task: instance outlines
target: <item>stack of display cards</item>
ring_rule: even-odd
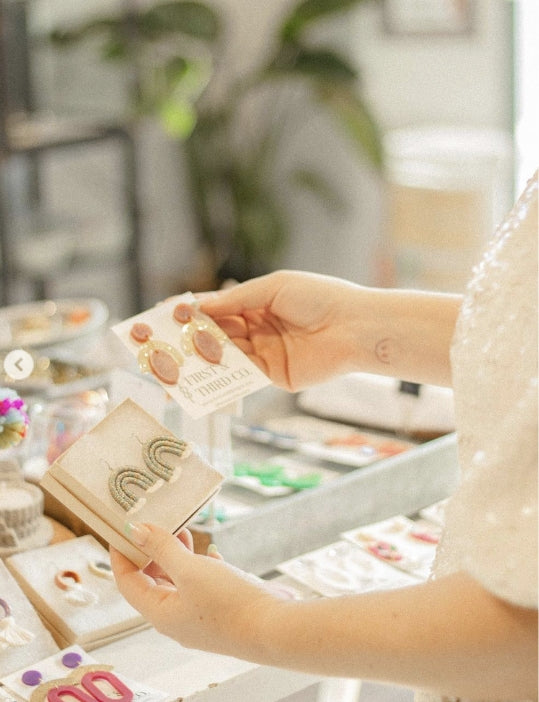
[[[340,541],[280,564],[276,568],[321,595],[330,597],[371,591],[392,589],[418,583],[419,579],[396,569],[384,563],[346,541]]]
[[[127,521],[150,522],[176,533],[212,499],[222,483],[224,477],[203,460],[194,446],[178,438],[129,398],[113,410],[98,424],[66,450],[49,469],[41,481],[41,486],[60,501],[106,542],[110,544],[139,566],[146,565],[149,559],[124,536],[124,528]]]
[[[107,550],[91,536],[87,535],[31,551],[20,553],[10,557],[6,562],[8,567],[24,592],[52,633],[58,645],[63,646],[77,643],[89,650],[149,626],[140,614],[126,602],[119,592],[113,578]]]
[[[144,684],[127,678],[114,670],[113,666],[98,662],[81,647],[76,645],[67,647],[44,659],[34,659],[27,667],[23,667],[9,675],[0,678],[2,695],[0,699],[18,702],[41,702],[46,700],[70,698],[80,700],[91,700],[98,702],[115,699],[125,701],[134,699],[149,702],[160,702],[168,697],[167,693],[151,688]]]
[[[355,545],[384,562],[396,568],[423,580],[427,579],[430,574],[441,532],[441,528],[433,523],[422,521],[415,521],[403,516],[397,516],[389,519],[345,532],[342,536]]]
[[[0,675],[6,675],[33,661],[52,654],[59,650],[50,633],[45,627],[31,603],[2,561],[0,559]]]

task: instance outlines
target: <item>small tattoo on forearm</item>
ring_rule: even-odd
[[[378,341],[375,347],[375,354],[378,360],[382,363],[386,364],[390,364],[390,354],[391,338],[385,338],[379,341]]]

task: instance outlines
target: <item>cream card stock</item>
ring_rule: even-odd
[[[108,553],[91,535],[75,538],[28,552],[19,553],[7,559],[7,565],[26,595],[61,645],[79,643],[89,650],[120,634],[124,635],[148,626],[143,617],[120,595],[110,571]],[[61,589],[62,581],[59,577],[72,584],[73,588]],[[65,576],[70,573],[79,580],[78,587],[74,587],[76,581]]]
[[[28,669],[23,668],[12,674],[0,679],[1,689],[11,696],[2,698],[26,702],[46,702],[52,700],[89,700],[93,702],[137,700],[147,702],[160,702],[170,696],[166,692],[157,690],[137,681],[130,679],[115,671],[112,665],[99,662],[79,646],[75,645],[63,649],[57,653],[44,659],[36,659]]]
[[[160,477],[149,469],[146,460],[148,442],[157,439],[182,443],[167,429],[131,400],[127,399],[112,411],[90,431],[79,439],[57,459],[44,476],[40,484],[81,519],[97,534],[141,567],[147,563],[148,558],[124,536],[125,522],[152,522],[174,533],[180,530],[218,491],[224,477],[202,459],[195,446],[184,442],[184,448],[179,456],[167,450],[155,455],[166,477]]]
[[[189,415],[195,419],[219,410],[268,385],[270,381],[224,333],[211,319],[198,310],[196,300],[190,292],[167,300],[150,309],[113,326],[112,330],[138,360],[140,369],[154,377],[170,395]],[[192,309],[192,316],[174,314],[179,305],[181,309]],[[133,334],[134,327],[139,333]],[[177,318],[188,320],[183,322]]]
[[[0,639],[0,676],[6,675],[25,665],[56,652],[58,648],[49,632],[43,624],[33,606],[2,560],[0,560],[0,597],[9,608],[11,620],[7,622],[7,616],[4,607],[0,608],[2,616],[0,623],[2,635]],[[27,641],[11,639],[7,630],[11,628],[11,624],[24,629],[28,634]]]
[[[341,535],[348,541],[359,546],[371,554],[400,570],[404,571],[424,580],[429,577],[441,531],[437,525],[421,521],[415,521],[400,515],[388,519],[345,532]]]

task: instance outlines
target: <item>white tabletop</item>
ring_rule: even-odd
[[[160,634],[154,629],[147,629],[91,651],[91,655],[100,662],[113,665],[117,672],[169,694],[171,700],[206,702],[230,702],[234,700],[248,700],[252,702],[274,702],[316,683],[320,679],[309,675],[260,666],[237,659],[184,648],[179,644]]]

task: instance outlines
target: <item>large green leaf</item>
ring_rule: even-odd
[[[79,42],[93,35],[99,35],[105,33],[116,33],[121,24],[120,18],[116,17],[101,18],[87,22],[77,26],[65,27],[58,27],[52,30],[49,35],[49,39],[51,43],[59,47],[70,46]]]
[[[285,20],[281,29],[281,37],[286,41],[292,41],[297,39],[299,35],[308,24],[321,18],[327,15],[347,10],[355,5],[359,4],[365,0],[304,0],[300,4],[296,6],[292,12]]]
[[[192,104],[188,101],[176,99],[170,97],[162,102],[160,109],[160,115],[166,132],[175,138],[184,139],[188,138],[195,126],[196,122],[196,112]]]
[[[188,0],[167,2],[155,5],[139,15],[139,22],[141,30],[147,35],[158,37],[170,33],[182,33],[200,39],[213,42],[218,36],[220,31],[220,22],[218,16],[208,5]]]
[[[158,41],[162,38],[174,34],[182,34],[210,42],[215,41],[219,35],[221,27],[219,18],[215,11],[205,4],[188,0],[172,0],[172,1],[154,5],[147,10],[129,15],[127,13],[94,19],[76,26],[54,29],[49,35],[51,42],[58,46],[69,46],[95,35],[105,35],[107,43],[114,47],[121,43],[121,39],[135,42],[142,39],[148,41]],[[116,48],[104,52],[104,56],[117,57],[125,55]]]
[[[377,168],[381,168],[383,164],[383,156],[381,138],[377,125],[368,108],[361,97],[341,84],[326,84],[319,86],[318,95],[319,99],[330,108],[341,122],[349,135],[360,147],[371,163]]]
[[[311,49],[296,45],[288,45],[273,59],[267,68],[267,74],[292,74],[309,76],[326,81],[348,82],[357,80],[357,70],[341,56],[332,50],[326,49]]]

